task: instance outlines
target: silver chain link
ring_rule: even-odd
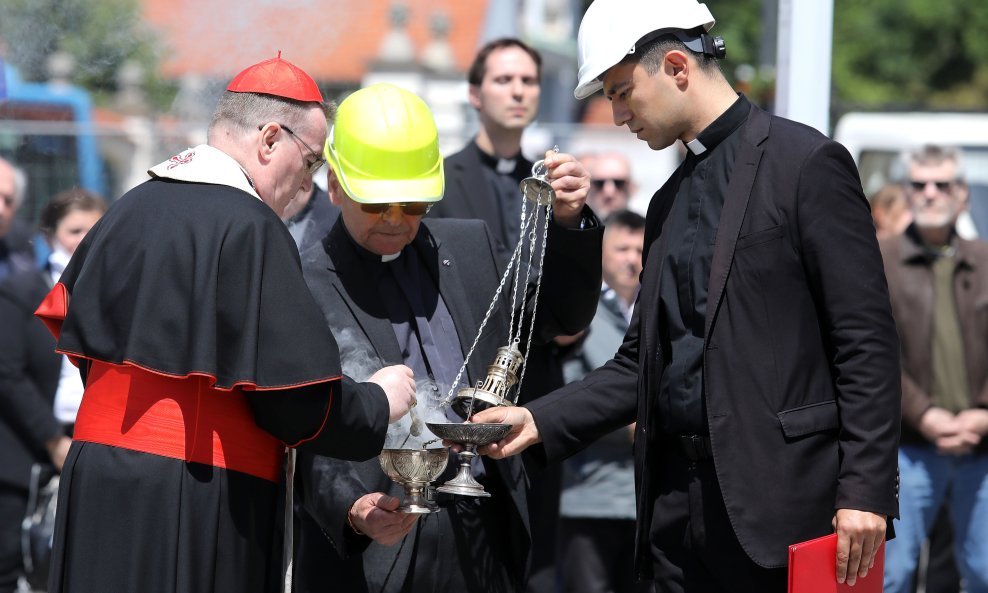
[[[520,343],[524,321],[524,310],[516,306],[518,293],[524,288],[520,285],[521,254],[527,237],[530,241],[525,287],[532,274],[533,259],[537,244],[537,234],[539,214],[542,210],[538,205],[533,205],[531,214],[527,216],[527,199],[522,195],[523,200],[520,218],[520,232],[518,241],[489,306],[479,327],[475,338],[469,349],[441,406],[450,406],[455,399],[454,393],[463,375],[506,284],[508,278],[514,271],[508,338],[508,344]],[[551,209],[551,204],[544,209],[545,215],[542,232],[542,243],[539,255],[532,312],[529,321],[528,335],[514,403],[517,403],[522,381],[527,367],[527,360],[535,329],[535,316],[541,285]],[[548,171],[543,161],[538,161],[532,168],[532,175],[545,176]],[[558,153],[559,147],[554,145],[553,150]],[[515,325],[517,315],[517,334]]]

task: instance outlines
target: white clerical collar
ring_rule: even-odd
[[[396,260],[401,255],[401,251],[393,254],[386,254],[381,256],[381,261],[385,263]]]
[[[155,166],[147,171],[153,177],[208,184],[229,186],[243,191],[260,199],[248,174],[237,161],[217,148],[203,144],[186,150]]]
[[[695,155],[698,156],[702,154],[707,151],[707,147],[703,145],[699,138],[694,138],[694,139],[686,143],[687,148]]]
[[[517,159],[510,159],[498,158],[495,169],[497,173],[502,174],[508,174],[513,173],[516,167]]]

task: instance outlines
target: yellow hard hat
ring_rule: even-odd
[[[436,202],[442,199],[444,190],[443,159],[438,147],[438,133],[433,116],[425,102],[414,94],[391,84],[378,83],[356,91],[341,102],[324,148],[324,155],[343,189],[352,200],[362,203]]]

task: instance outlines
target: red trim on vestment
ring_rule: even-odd
[[[60,335],[62,325],[67,313],[69,296],[66,287],[60,282],[55,284],[35,311],[34,315],[42,321],[57,341]]]
[[[258,427],[243,395],[244,390],[271,391],[338,381],[341,375],[283,385],[258,387],[254,381],[236,381],[231,388],[216,387],[216,378],[212,373],[193,371],[180,375],[151,368],[135,361],[125,360],[122,365],[99,360],[81,353],[55,348],[78,366],[80,359],[90,363],[86,390],[75,426],[73,438],[236,470],[273,481],[279,480],[284,443]],[[34,313],[58,340],[68,310],[69,294],[64,284],[56,283]],[[316,438],[327,424],[333,397],[332,392],[320,427],[311,436],[289,446],[294,447]]]
[[[253,381],[247,380],[237,381],[229,388],[215,387],[216,379],[215,375],[205,371],[191,370],[183,374],[170,373],[159,369],[152,368],[143,363],[131,360],[124,360],[123,363],[166,377],[182,379],[198,377],[204,377],[210,379],[210,387],[227,392],[240,388],[262,391],[280,390],[340,380],[341,375],[318,378],[312,380],[280,385],[259,386]],[[60,337],[61,329],[68,311],[69,293],[65,285],[59,282],[51,289],[34,313],[46,326],[57,341]],[[60,348],[56,348],[56,352],[68,356],[75,366],[79,366],[79,359],[97,360],[79,352],[75,352]]]
[[[234,470],[274,482],[280,481],[284,443],[257,426],[242,390],[221,391],[210,387],[211,378],[195,376],[176,378],[159,375],[131,366],[92,361],[85,392],[75,424],[74,435],[75,440],[91,442]]]
[[[329,400],[327,404],[323,419],[318,429],[310,437],[301,439],[293,444],[286,445],[291,448],[296,448],[302,444],[312,440],[322,433],[327,423],[332,405],[334,394],[333,389],[337,386],[330,386]]]

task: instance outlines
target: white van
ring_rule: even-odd
[[[833,137],[848,149],[858,166],[865,192],[869,196],[902,172],[896,170],[899,155],[903,150],[927,144],[955,146],[964,149],[966,177],[970,187],[970,219],[957,222],[962,235],[988,238],[988,113],[949,113],[912,112],[908,113],[848,113],[838,121]]]

